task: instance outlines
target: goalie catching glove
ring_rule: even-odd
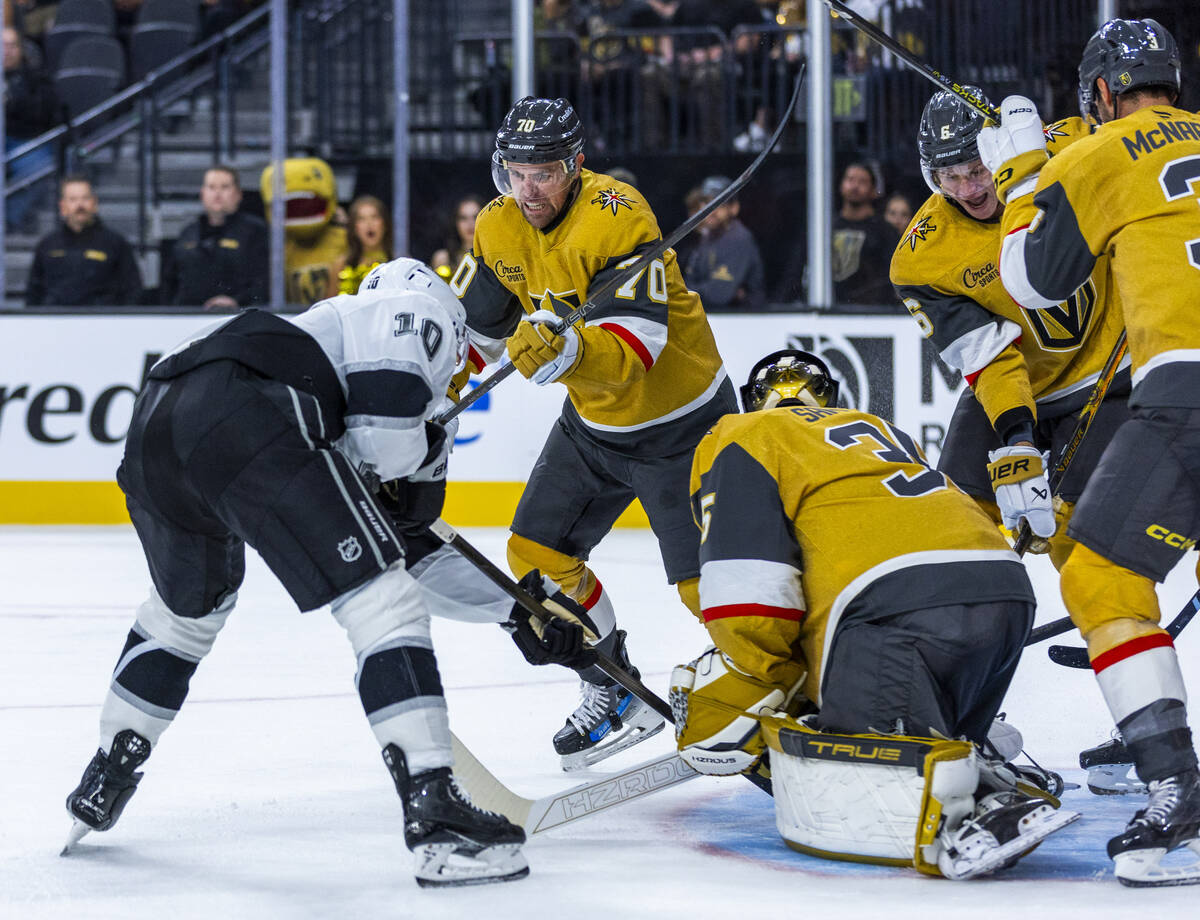
[[[562,591],[557,584],[534,568],[520,580],[519,585],[536,600],[546,612],[546,618],[541,620],[534,616],[519,602],[514,605],[508,622],[501,625],[511,634],[515,644],[529,663],[534,665],[557,664],[577,670],[589,667],[595,663],[596,656],[590,645],[598,640],[593,623],[585,608]]]
[[[988,471],[1005,527],[1015,531],[1022,519],[1026,520],[1033,534],[1038,537],[1049,538],[1055,533],[1056,525],[1052,497],[1045,470],[1048,454],[1044,455],[1033,447],[1015,446],[989,451]]]
[[[711,775],[730,775],[745,772],[755,767],[766,748],[759,721],[760,716],[778,714],[788,696],[786,688],[760,681],[740,671],[716,647],[710,647],[700,657],[685,665],[676,665],[671,676],[670,701],[675,722],[677,745],[681,758],[698,772]]]
[[[579,332],[550,310],[540,309],[523,319],[507,342],[507,352],[512,362],[520,373],[540,386],[556,381],[570,373],[576,366],[583,351]]]

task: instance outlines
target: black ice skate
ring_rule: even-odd
[[[943,847],[938,859],[939,868],[946,879],[961,880],[985,875],[1012,865],[1049,835],[1078,819],[1079,813],[1054,807],[1048,800],[1012,791],[1002,791],[987,794],[977,804],[974,815],[952,830],[944,830],[938,835]]]
[[[1088,771],[1087,783],[1090,792],[1099,795],[1146,794],[1146,786],[1136,775],[1132,756],[1127,749],[1119,732],[1115,732],[1112,739],[1095,747],[1082,751],[1079,755],[1079,766]]]
[[[1115,873],[1122,884],[1132,887],[1153,887],[1196,884],[1200,883],[1200,773],[1195,768],[1148,784],[1149,800],[1147,806],[1136,813],[1124,832],[1108,842],[1108,852],[1115,864]],[[1164,867],[1160,862],[1169,852],[1185,847],[1191,850],[1190,861],[1173,861]]]
[[[456,783],[449,768],[438,768],[410,776],[403,753],[395,744],[389,744],[382,754],[401,799],[405,815],[405,843],[415,855],[415,877],[421,887],[444,887],[472,885],[514,880],[529,875],[529,866],[519,849],[526,839],[524,831],[501,815],[475,807]]]
[[[661,716],[614,681],[609,680],[604,684],[581,682],[581,702],[553,739],[554,748],[560,756],[563,770],[569,772],[593,765],[654,735],[664,727],[665,722]],[[638,676],[636,669],[630,669],[633,675]]]
[[[66,806],[74,821],[67,841],[60,855],[67,855],[72,846],[90,831],[106,831],[116,823],[128,801],[132,797],[143,774],[135,771],[149,756],[151,749],[149,741],[132,730],[126,729],[115,735],[110,753],[98,750],[86,769],[78,786],[67,797]]]

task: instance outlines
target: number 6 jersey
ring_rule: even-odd
[[[729,410],[731,394],[724,369],[698,295],[686,287],[671,249],[590,311],[581,332],[582,358],[563,380],[571,401],[564,411],[569,422],[578,421],[598,442],[634,456],[659,456],[681,443],[694,443],[716,415]],[[459,266],[450,284],[466,308],[473,346],[488,361],[495,361],[523,315],[544,307],[563,317],[662,238],[653,213],[634,187],[583,169],[579,187],[557,220],[542,230],[530,226],[511,197],[495,198],[478,216],[473,247]]]
[[[1169,106],[1153,106],[1105,124],[1041,166],[1036,191],[1010,201],[1003,216],[1004,237],[1000,265],[1001,278],[1013,299],[1027,307],[1044,310],[1087,278],[1098,256],[1110,254],[1112,278],[1121,295],[1133,369],[1132,406],[1200,408],[1200,188],[1200,116]],[[1032,159],[1011,161],[1016,168],[1037,166]]]
[[[819,705],[822,667],[839,624],[929,607],[1003,600],[1034,600],[1022,563],[984,512],[940,472],[932,471],[910,437],[881,418],[855,410],[795,406],[724,417],[696,448],[691,477],[692,512],[701,529],[700,602],[710,637],[744,672],[770,683],[794,683],[807,666],[804,694]]]

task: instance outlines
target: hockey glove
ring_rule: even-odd
[[[1001,124],[997,127],[982,127],[977,139],[978,148],[982,162],[992,172],[1001,203],[1033,192],[1038,172],[1047,159],[1046,144],[1042,123],[1035,104],[1026,97],[1014,95],[1005,98],[1001,104]]]
[[[752,770],[764,754],[766,745],[758,718],[762,715],[774,715],[783,704],[787,695],[782,687],[770,685],[741,672],[716,647],[710,647],[700,657],[685,665],[677,665],[672,673],[669,697],[675,722],[677,745],[681,757],[698,772],[713,775],[730,775]]]
[[[588,644],[596,642],[598,638],[586,609],[568,596],[549,578],[543,578],[539,570],[533,569],[518,582],[549,614],[544,622],[535,617],[519,603],[514,604],[509,621],[503,625],[511,634],[516,645],[528,662],[534,665],[557,664],[577,670],[585,669],[595,664],[596,656]]]
[[[1036,537],[1049,538],[1054,534],[1056,526],[1051,492],[1045,470],[1048,455],[1043,455],[1032,446],[1002,447],[989,453],[988,470],[1005,527],[1015,531],[1023,518],[1027,521],[1031,531]]]
[[[540,386],[556,381],[570,373],[578,363],[582,349],[579,333],[573,326],[564,324],[562,319],[549,310],[538,310],[523,319],[507,342],[508,355],[520,373]],[[555,330],[561,325],[565,327],[559,331]]]
[[[421,532],[442,514],[446,489],[447,454],[453,435],[450,430],[457,427],[457,418],[445,427],[430,421],[424,422],[428,449],[419,467],[410,476],[381,483],[377,498],[380,506],[401,533]]]

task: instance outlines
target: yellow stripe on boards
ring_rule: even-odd
[[[1,481],[0,486],[0,524],[128,524],[129,520],[125,507],[124,497],[116,483],[111,481],[74,482],[58,481]],[[507,527],[511,522],[524,485],[519,482],[497,482],[453,481],[448,484],[446,503],[443,516],[451,525],[459,527],[482,526]],[[618,518],[617,527],[648,527],[648,519],[637,501]]]

